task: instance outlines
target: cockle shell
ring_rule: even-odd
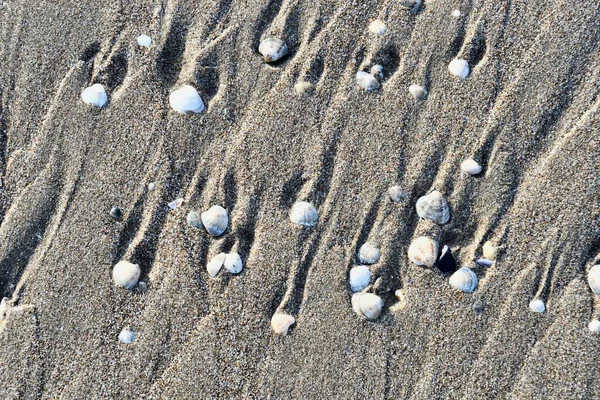
[[[433,222],[439,225],[447,223],[450,218],[450,210],[447,201],[440,192],[436,190],[418,199],[416,205],[416,210],[419,217]]]
[[[421,236],[414,239],[408,249],[408,259],[417,265],[422,266],[432,267],[436,261],[439,247],[437,242],[430,238],[425,236]]]
[[[378,296],[372,293],[356,293],[351,297],[352,305],[353,309],[358,315],[363,316],[369,319],[376,319],[380,316],[384,303],[382,299]]]
[[[137,37],[137,43],[139,46],[148,48],[151,46],[152,40],[150,36],[143,34]]]
[[[453,274],[451,276],[449,280],[449,285],[454,288],[460,291],[467,293],[472,293],[476,289],[478,282],[477,276],[471,269],[463,267],[458,270]]]
[[[243,267],[243,264],[241,258],[238,253],[234,252],[230,253],[228,253],[225,258],[223,266],[231,273],[233,274],[237,274],[241,272]]]
[[[127,344],[128,344],[132,343],[135,339],[137,334],[133,331],[126,328],[120,332],[120,333],[118,337],[120,342]]]
[[[369,242],[365,242],[360,248],[358,253],[358,257],[361,263],[364,264],[370,265],[378,262],[380,258],[380,250],[375,246]]]
[[[371,273],[368,267],[364,265],[359,265],[352,268],[349,273],[349,281],[350,287],[352,292],[358,292],[365,288],[370,283]]]
[[[414,84],[413,84],[409,86],[409,92],[415,100],[419,101],[424,99],[427,97],[428,91],[422,86]]]
[[[267,38],[261,41],[258,51],[263,56],[263,60],[268,63],[275,62],[287,55],[288,49],[287,45],[282,39],[276,38],[270,37],[272,38]]]
[[[482,250],[484,258],[494,261],[498,255],[499,247],[491,241],[486,241],[482,247]]]
[[[546,308],[544,303],[542,300],[536,299],[538,300],[534,300],[529,303],[529,309],[533,312],[540,313],[544,313]]]
[[[200,96],[194,87],[185,84],[183,87],[172,92],[169,97],[169,103],[173,110],[184,114],[189,112],[196,113],[200,113],[204,110],[205,106]]]
[[[140,265],[121,260],[113,268],[112,278],[116,285],[122,287],[126,289],[132,289],[137,285],[141,272]]]
[[[600,321],[597,319],[593,319],[593,320],[589,322],[588,327],[589,330],[594,333],[599,333],[600,331]]]
[[[222,207],[218,205],[214,205],[206,211],[201,214],[201,220],[207,232],[212,236],[220,236],[227,228],[229,220],[226,210]]]
[[[468,62],[462,59],[453,59],[448,66],[448,69],[451,74],[460,78],[466,78],[469,74],[469,67]]]
[[[201,218],[201,213],[200,213],[196,211],[191,211],[187,214],[186,219],[186,221],[188,225],[192,227],[197,229],[201,229],[204,227]]]
[[[383,66],[379,64],[376,64],[372,66],[370,70],[370,73],[375,77],[383,78]]]
[[[220,253],[215,256],[207,263],[206,267],[207,271],[211,277],[215,278],[221,269],[226,259],[226,254],[224,253]]]
[[[597,264],[592,267],[588,273],[588,283],[591,289],[594,293],[596,295],[600,295],[600,264]]]
[[[384,22],[378,19],[373,21],[372,21],[369,26],[369,31],[370,31],[375,34],[380,35],[384,35],[386,31],[386,26]]]
[[[376,90],[380,88],[380,85],[376,78],[371,74],[364,71],[358,71],[356,75],[356,82],[358,86],[365,90],[370,91]]]
[[[401,202],[409,197],[409,194],[403,190],[402,190],[401,186],[393,186],[388,189],[387,193],[391,200],[395,202]]]
[[[103,107],[107,103],[108,97],[104,87],[100,84],[97,83],[83,90],[81,94],[81,98],[84,103],[94,106],[99,107]]]
[[[294,204],[291,209],[289,215],[290,221],[296,224],[301,225],[307,227],[312,227],[317,223],[318,219],[318,215],[317,211],[313,205],[307,202],[302,201]]]
[[[295,318],[290,315],[278,312],[276,312],[271,319],[271,327],[276,334],[287,335],[290,326],[295,323]]]
[[[477,175],[481,173],[482,169],[481,165],[474,160],[472,159],[465,159],[465,160],[461,162],[460,167],[462,171],[470,175]]]

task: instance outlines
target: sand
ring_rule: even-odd
[[[587,399],[600,397],[598,358],[600,338],[587,330],[589,320],[600,317],[600,306],[587,284],[586,273],[600,258],[600,6],[597,1],[426,1],[417,14],[407,11],[396,1],[227,0],[104,2],[0,1],[0,296],[9,298],[0,329],[0,399],[164,398],[383,399]],[[473,268],[480,281],[474,294],[462,294],[449,287],[447,275],[411,264],[405,254],[412,238],[426,234],[453,248],[459,265]],[[347,279],[359,247],[367,240],[381,247],[381,261],[373,266],[370,291],[385,299],[384,313],[375,322],[359,318],[352,310]],[[188,211],[203,211],[218,203],[230,213],[230,228],[218,239],[185,224]],[[444,193],[451,207],[450,223],[440,226],[417,218],[415,200],[434,189]],[[197,88],[207,107],[202,114],[181,115],[169,109],[168,94],[187,83]],[[111,267],[122,258],[141,265],[141,286],[131,292],[113,285]],[[236,276],[222,271],[214,280],[206,273],[206,261],[221,252],[238,251],[245,269]],[[266,65],[257,52],[259,41],[270,34],[286,39],[291,54],[276,65]],[[319,223],[305,230],[289,223],[288,211],[296,201],[309,201],[318,209]],[[368,94],[355,86],[355,73],[382,64],[382,89]],[[79,97],[82,90],[94,83],[104,84],[110,100],[102,110],[85,105]],[[473,263],[488,239],[503,245],[495,265],[485,268]],[[268,323],[276,309],[297,318],[287,336],[274,335]],[[472,72],[464,81],[450,75],[446,66],[456,57],[467,60]],[[461,161],[474,157],[484,168],[475,178],[459,170]],[[391,202],[385,191],[398,184],[410,195],[403,203]],[[411,84],[426,86],[428,99],[416,103],[407,90]],[[137,339],[129,345],[117,341],[123,327],[137,331]],[[388,29],[382,37],[368,31],[370,21],[380,18]],[[541,315],[528,310],[530,300],[544,299],[547,311]],[[313,90],[301,95],[293,89],[300,81],[314,84]],[[149,50],[135,43],[141,33],[153,37]],[[124,218],[116,222],[108,213],[118,205]],[[402,308],[393,293],[399,288],[406,294]],[[182,206],[170,211],[167,203],[183,197]]]

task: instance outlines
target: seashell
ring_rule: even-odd
[[[593,319],[593,320],[589,322],[588,327],[589,330],[594,333],[599,333],[600,331],[600,321],[597,319]]]
[[[83,90],[81,94],[81,98],[84,103],[94,106],[99,107],[103,107],[107,103],[108,97],[106,91],[102,85],[97,83]]]
[[[493,265],[494,261],[483,258],[480,258],[476,260],[476,263],[481,266],[489,267]]]
[[[439,260],[436,263],[437,268],[444,273],[455,272],[457,269],[457,264],[455,259],[451,252],[449,246],[445,245],[442,250]]]
[[[213,205],[210,209],[202,213],[201,214],[201,220],[207,232],[212,236],[220,236],[227,228],[229,220],[226,210],[222,207],[218,205]]]
[[[295,90],[297,94],[305,94],[310,92],[314,89],[314,85],[312,83],[304,81],[302,81],[295,84],[294,89]]]
[[[287,335],[290,326],[295,323],[295,318],[290,315],[278,312],[276,312],[271,319],[271,327],[276,334]]]
[[[289,218],[293,223],[307,227],[312,227],[317,223],[318,219],[318,215],[317,211],[312,204],[302,201],[294,204],[291,208]]]
[[[168,203],[168,207],[172,210],[173,210],[182,205],[184,200],[182,199],[184,198],[178,198],[178,199],[171,201],[173,202]]]
[[[148,190],[152,190],[151,191],[155,189],[156,185],[154,182],[150,182],[148,185]]]
[[[467,159],[463,161],[462,161],[460,165],[460,169],[464,172],[470,175],[477,175],[481,173],[482,169],[481,165],[474,160],[472,159]]]
[[[172,92],[169,97],[169,102],[172,109],[183,114],[190,112],[195,113],[200,113],[204,110],[205,106],[200,96],[194,87],[189,85],[185,85],[179,89]]]
[[[370,91],[376,90],[380,88],[380,84],[373,75],[364,71],[358,71],[356,75],[356,81],[358,86],[365,90]]]
[[[437,259],[438,251],[438,243],[429,237],[421,236],[413,240],[408,250],[408,259],[419,266],[423,266],[432,267]]]
[[[371,22],[368,29],[371,32],[378,35],[384,35],[386,31],[386,26],[384,22],[378,19]]]
[[[398,301],[395,305],[390,308],[391,311],[395,312],[406,308],[407,304],[407,300],[403,290],[399,289],[394,292],[394,293]]]
[[[263,56],[263,60],[268,63],[275,62],[279,60],[285,56],[288,52],[288,48],[285,42],[281,39],[271,37],[273,38],[266,38],[260,43],[258,51]]]
[[[484,258],[491,260],[495,260],[497,256],[499,250],[499,246],[497,246],[491,241],[486,241],[483,246],[482,249],[483,254]]]
[[[478,282],[477,276],[472,270],[468,268],[462,267],[453,274],[451,276],[449,280],[449,285],[454,288],[462,292],[468,293],[472,293],[476,289]]]
[[[224,253],[220,253],[215,256],[207,263],[206,267],[207,271],[212,278],[216,277],[225,262],[226,258],[226,254]]]
[[[112,218],[118,220],[122,218],[122,212],[120,208],[118,207],[113,207],[110,211],[110,213],[109,213]]]
[[[378,262],[380,258],[380,250],[369,242],[365,242],[360,248],[358,253],[358,257],[361,263],[364,264],[370,265]]]
[[[151,46],[152,40],[150,36],[143,34],[137,37],[137,43],[139,46],[148,48]]]
[[[420,101],[418,100],[423,100],[427,97],[428,93],[428,91],[422,86],[414,84],[413,84],[409,86],[409,92],[415,100]]]
[[[466,78],[469,74],[469,66],[467,61],[462,59],[453,59],[448,66],[448,69],[451,74],[460,78]]]
[[[456,9],[452,12],[452,16],[456,18],[458,18],[462,15],[461,14],[460,10]]]
[[[349,273],[349,279],[350,287],[352,292],[358,292],[365,288],[370,282],[371,273],[368,267],[364,265],[360,265],[352,268]]]
[[[242,270],[243,264],[241,258],[238,253],[234,252],[230,253],[228,253],[225,258],[223,266],[231,273],[233,274],[237,274],[241,272]]]
[[[113,268],[113,272],[112,276],[114,281],[116,285],[122,287],[126,289],[131,289],[135,287],[139,279],[141,272],[141,270],[138,264],[134,264],[123,260],[117,263]]]
[[[403,189],[399,186],[393,186],[388,189],[387,193],[391,200],[395,202],[401,202],[405,200],[409,197],[408,193],[402,190]]]
[[[374,294],[370,293],[356,293],[351,297],[352,305],[353,309],[358,315],[363,316],[369,319],[375,319],[379,317],[381,313],[384,303],[382,299],[378,296]]]
[[[201,219],[201,215],[199,212],[195,211],[191,211],[187,214],[186,219],[186,221],[188,225],[194,228],[198,229],[202,229],[204,226]]]
[[[416,210],[419,217],[433,222],[439,225],[447,223],[450,218],[450,212],[448,204],[446,200],[440,192],[436,190],[418,199],[416,205]]]
[[[120,342],[127,344],[128,344],[132,343],[135,339],[136,338],[136,334],[135,332],[125,328],[120,333],[118,337]]]
[[[592,267],[588,273],[588,283],[591,289],[594,293],[596,295],[600,295],[600,264],[597,264]]]
[[[534,300],[529,303],[529,309],[533,312],[540,313],[544,313],[546,308],[544,303],[542,300],[536,299],[538,300]]]
[[[383,78],[383,66],[378,64],[376,64],[372,66],[370,70],[370,73],[375,77]]]

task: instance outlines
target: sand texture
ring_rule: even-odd
[[[0,323],[0,399],[492,399],[591,399],[600,397],[600,337],[587,330],[589,321],[600,316],[600,303],[587,285],[587,271],[600,261],[600,7],[598,0],[533,2],[520,0],[425,1],[417,13],[404,9],[399,0],[234,0],[44,1],[0,0],[0,297],[8,298]],[[459,266],[472,267],[480,281],[474,294],[461,293],[448,286],[448,275],[412,264],[406,254],[412,239],[423,234],[453,248]],[[382,249],[366,291],[380,295],[385,303],[381,317],[371,322],[353,313],[347,274],[358,263],[357,250],[368,240]],[[227,231],[217,239],[185,223],[189,210],[204,211],[216,203],[226,208],[231,219]],[[418,218],[415,208],[416,199],[434,190],[442,192],[450,204],[451,220],[442,226]],[[200,114],[179,114],[169,107],[169,94],[185,84],[196,87],[207,108]],[[112,268],[120,259],[140,264],[143,285],[128,291],[112,283]],[[238,251],[245,266],[238,276],[224,271],[211,279],[205,265],[216,253]],[[267,65],[257,51],[261,38],[280,36],[290,46],[287,58]],[[319,221],[312,229],[294,226],[288,211],[296,201],[308,201],[318,209]],[[384,66],[380,89],[369,93],[356,86],[355,74],[376,64]],[[105,86],[109,102],[102,108],[89,107],[79,98],[82,90],[96,82]],[[502,245],[496,264],[486,268],[474,264],[488,239]],[[296,317],[287,336],[275,335],[269,325],[275,310]],[[448,65],[454,57],[468,61],[472,73],[464,80],[450,75]],[[472,157],[484,167],[474,178],[460,170],[461,161]],[[399,184],[409,197],[398,203],[388,198],[387,188]],[[426,100],[414,101],[407,87],[420,84],[429,91]],[[119,343],[118,334],[127,326],[138,333],[133,344]],[[388,27],[382,37],[368,31],[369,22],[380,18]],[[529,301],[538,298],[547,304],[544,314],[529,312]],[[153,37],[150,49],[135,43],[141,33]],[[123,219],[115,221],[108,213],[115,206],[122,208]],[[294,87],[303,81],[313,88],[301,94]],[[166,205],[179,197],[185,202],[173,211]],[[393,294],[402,288],[404,303]]]

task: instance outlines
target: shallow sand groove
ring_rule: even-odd
[[[225,0],[108,2],[29,2],[17,0],[0,2],[0,294],[11,301],[0,327],[0,398],[461,398],[595,398],[600,391],[597,366],[600,338],[587,330],[589,320],[600,317],[600,305],[586,284],[586,273],[600,258],[600,5],[595,1],[530,3],[518,1],[426,2],[416,14],[406,10],[396,1]],[[449,288],[447,277],[411,264],[405,254],[413,236],[430,235],[454,248],[460,265],[474,268],[480,283],[474,294],[459,294]],[[384,314],[376,321],[361,320],[352,311],[347,280],[359,247],[367,240],[380,244],[381,261],[371,268],[375,290],[385,301]],[[228,231],[216,239],[185,224],[188,210],[206,210],[213,204],[223,205],[231,216]],[[442,227],[417,219],[415,200],[434,189],[446,194],[451,208],[451,221]],[[180,115],[169,108],[168,94],[187,83],[196,87],[207,108],[202,114]],[[140,264],[147,288],[128,291],[113,286],[110,269],[121,258]],[[237,251],[245,262],[242,274],[209,277],[204,266],[215,254]],[[267,66],[256,51],[262,38],[272,35],[285,39],[291,51],[284,60]],[[288,211],[296,201],[309,201],[319,210],[316,227],[302,230],[289,222]],[[356,88],[355,73],[382,64],[382,89],[368,93]],[[103,83],[110,99],[103,109],[87,107],[80,99],[81,90],[94,83]],[[503,249],[492,268],[474,267],[486,240],[502,241]],[[296,318],[287,336],[275,336],[268,325],[276,309]],[[447,64],[456,57],[467,60],[472,73],[464,81],[449,75]],[[477,178],[461,172],[460,162],[474,157],[484,168]],[[398,184],[411,195],[402,203],[391,202],[385,191]],[[129,325],[139,333],[133,345],[118,343],[119,331]],[[407,88],[412,84],[426,86],[427,99],[415,102]],[[527,305],[534,297],[546,301],[545,314],[530,313]],[[382,37],[367,30],[373,19],[382,19],[388,28]],[[302,81],[313,83],[314,91],[298,95],[293,86]],[[406,307],[392,311],[399,287],[405,292]],[[153,37],[149,50],[136,44],[140,33]],[[123,209],[123,219],[115,222],[108,214],[114,205]],[[166,204],[183,197],[183,206],[171,211]],[[472,312],[474,300],[486,304],[483,313]]]

